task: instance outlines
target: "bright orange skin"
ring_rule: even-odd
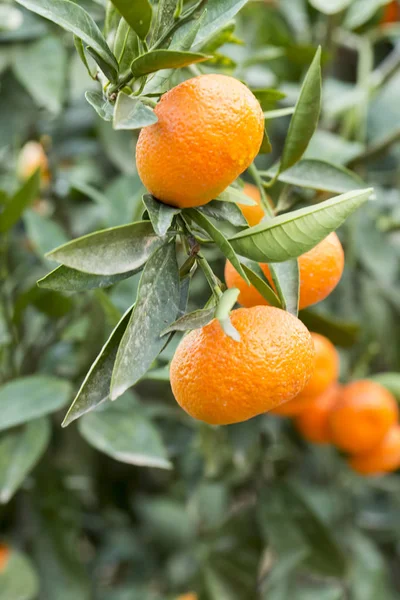
[[[261,196],[258,188],[254,185],[249,183],[245,183],[243,190],[244,193],[258,203],[251,206],[240,204],[238,204],[241,210],[249,225],[252,226],[259,224],[265,215],[264,211],[262,207]]]
[[[40,167],[41,179],[42,187],[46,187],[50,181],[50,175],[48,159],[42,145],[39,142],[31,141],[24,145],[20,152],[18,160],[18,175],[21,180],[26,180]]]
[[[307,384],[299,395],[289,402],[278,407],[273,412],[282,416],[296,416],[308,409],[314,398],[318,397],[322,394],[333,384],[337,382],[339,371],[339,356],[334,346],[329,339],[319,334],[311,332],[311,336],[314,344],[315,352],[315,367],[312,375]]]
[[[8,561],[10,553],[9,547],[3,544],[0,544],[0,573],[4,570]]]
[[[389,24],[398,22],[400,19],[400,6],[397,0],[391,0],[393,1],[386,5],[384,11],[383,16],[381,20],[381,24]]]
[[[396,400],[391,393],[378,383],[367,380],[360,380],[351,383],[344,387],[339,401],[330,414],[329,423],[332,441],[338,447],[352,454],[360,454],[368,452],[381,443],[389,430],[398,420],[398,406]]]
[[[187,593],[189,594],[184,594],[179,596],[177,599],[178,600],[198,600],[198,598],[197,594],[193,593]]]
[[[183,409],[193,417],[214,425],[224,425],[244,421],[263,413],[294,397],[303,389],[311,375],[314,364],[314,350],[311,336],[300,320],[287,312],[273,307],[257,307],[249,309],[239,309],[231,312],[231,321],[242,337],[238,343],[224,333],[218,321],[214,320],[207,326],[193,331],[183,338],[171,363],[170,376],[172,390],[177,401]]]
[[[158,122],[141,130],[136,149],[136,160],[139,176],[146,187],[154,196],[164,203],[183,208],[204,205],[217,196],[237,178],[253,161],[261,146],[264,129],[264,117],[259,102],[247,87],[233,77],[217,74],[207,74],[190,79],[173,88],[163,96],[155,109]]]
[[[395,424],[388,432],[380,443],[368,452],[354,456],[349,459],[349,464],[353,470],[363,475],[376,475],[397,470],[400,466],[400,426]]]
[[[311,250],[299,257],[300,289],[299,308],[303,309],[325,299],[333,290],[339,282],[343,272],[344,264],[344,252],[338,236],[333,232]],[[235,287],[240,290],[238,302],[247,308],[258,305],[267,305],[266,301],[253,285],[247,285],[228,260],[225,267],[225,280],[228,288]],[[259,264],[270,284],[274,287],[268,264]]]
[[[327,389],[322,395],[310,400],[305,410],[298,415],[295,421],[296,426],[303,438],[310,442],[321,444],[327,444],[331,442],[331,437],[329,425],[329,416],[340,395],[340,386],[334,384]]]

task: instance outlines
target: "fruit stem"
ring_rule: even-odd
[[[198,252],[197,257],[197,261],[205,276],[207,280],[214,295],[219,299],[222,295],[222,291],[220,287],[220,283],[211,268],[208,262],[202,254]]]

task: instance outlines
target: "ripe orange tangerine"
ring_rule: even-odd
[[[310,442],[321,444],[327,444],[331,442],[331,436],[329,426],[329,415],[340,395],[340,386],[334,383],[322,394],[312,399],[310,399],[305,409],[297,417],[295,421],[296,426],[303,438]]]
[[[185,81],[164,94],[155,109],[158,119],[156,123],[141,130],[136,149],[136,160],[139,176],[149,191],[162,202],[182,208],[204,205],[217,196],[248,168],[258,153],[264,135],[264,116],[258,101],[250,90],[237,79],[222,74],[206,74]]]
[[[183,409],[193,417],[214,425],[223,425],[245,421],[291,399],[303,389],[311,375],[314,364],[314,349],[311,336],[300,320],[287,312],[273,307],[258,306],[250,309],[239,309],[231,312],[231,321],[241,336],[239,341],[235,341],[226,335],[217,320],[202,328],[194,330],[184,337],[178,347],[171,363],[170,376],[172,390],[177,401]]]
[[[243,188],[243,193],[244,193],[254,200],[258,204],[250,206],[242,204],[238,204],[243,214],[247,221],[250,226],[254,226],[261,222],[265,215],[262,205],[259,189],[254,185],[246,182]]]
[[[398,406],[396,400],[392,394],[377,382],[366,380],[359,380],[344,386],[340,399],[331,412],[329,419],[329,426],[333,443],[343,450],[353,454],[358,454],[368,452],[381,443],[391,427],[395,425],[398,419]]]
[[[300,291],[299,308],[303,309],[324,300],[333,290],[339,282],[344,268],[344,252],[338,236],[333,232],[310,251],[299,257]],[[247,308],[258,305],[264,305],[268,303],[253,285],[247,285],[228,260],[225,267],[225,281],[228,288],[235,287],[240,290],[238,302]],[[275,289],[268,264],[259,264],[270,284]]]
[[[352,456],[349,460],[349,464],[353,470],[363,475],[376,475],[389,472],[394,471],[400,468],[400,426],[397,424],[390,428],[388,432],[378,445],[374,447],[366,453],[359,454]]]
[[[314,370],[308,382],[300,394],[290,401],[277,407],[273,412],[282,416],[295,416],[307,410],[312,400],[322,394],[333,384],[337,382],[339,371],[339,357],[335,347],[328,338],[319,334],[312,332],[311,335],[314,345],[315,351],[315,361]]]

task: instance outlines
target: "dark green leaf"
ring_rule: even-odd
[[[120,91],[115,107],[113,124],[113,128],[117,130],[133,130],[148,126],[156,123],[158,119],[153,109],[143,103],[140,98],[134,98]]]
[[[263,111],[271,110],[271,109],[275,108],[277,102],[282,99],[286,97],[286,94],[278,90],[274,89],[270,89],[252,89],[253,93],[258,100],[260,104]]]
[[[118,71],[118,65],[115,58],[95,22],[89,14],[81,7],[77,4],[68,0],[17,0],[17,2],[28,9],[57,24],[61,27],[71,32],[81,39],[98,53],[114,72],[116,77]]]
[[[183,67],[209,59],[205,54],[162,49],[159,50],[154,50],[140,56],[133,61],[131,65],[131,72],[134,77],[139,77],[163,69],[174,69]]]
[[[93,70],[89,64],[89,62],[86,55],[84,46],[82,41],[79,37],[75,35],[74,38],[74,44],[79,56],[89,75],[92,79],[96,79],[96,69]]]
[[[199,210],[206,215],[220,221],[227,221],[235,226],[247,226],[247,222],[239,207],[233,203],[223,202],[214,200],[201,207],[197,210]]]
[[[207,232],[225,256],[232,264],[237,271],[247,283],[249,283],[248,279],[232,246],[222,233],[218,230],[206,216],[196,209],[187,209],[185,212],[195,223]]]
[[[31,420],[55,411],[63,407],[70,397],[71,389],[70,384],[66,381],[54,377],[42,375],[33,375],[16,379],[0,387],[0,404],[2,408],[2,414],[0,422],[0,430],[4,430]]]
[[[341,320],[336,317],[309,310],[304,310],[300,312],[300,318],[309,330],[319,333],[327,337],[336,345],[343,347],[350,347],[355,344],[359,336],[360,330],[360,326],[358,323],[354,323]]]
[[[13,550],[4,568],[0,573],[0,600],[33,600],[38,597],[39,587],[39,581],[36,573],[29,559],[19,552]]]
[[[79,431],[89,444],[118,461],[133,465],[171,469],[171,464],[167,458],[165,449],[158,431],[150,421],[133,410],[130,414],[112,407],[102,411],[96,411],[82,418],[79,424]]]
[[[60,38],[53,37],[46,37],[31,44],[18,46],[14,54],[13,67],[16,77],[27,90],[39,107],[44,107],[56,114],[60,113],[67,88],[66,82],[67,52]]]
[[[48,418],[42,418],[31,421],[20,428],[7,431],[0,436],[0,503],[4,504],[8,502],[19,488],[23,482],[25,478],[34,467],[44,452],[50,440],[51,428]]]
[[[264,134],[261,146],[259,152],[261,154],[268,154],[272,152],[272,145],[270,141],[266,127],[264,127]]]
[[[167,205],[157,200],[151,194],[145,194],[143,197],[143,202],[148,212],[150,220],[157,235],[163,237],[171,226],[174,216],[180,213],[180,209]]]
[[[114,329],[92,365],[64,419],[62,426],[65,427],[78,418],[90,411],[109,398],[110,388],[112,373],[119,345],[127,327],[133,308],[131,306]]]
[[[3,233],[16,224],[26,207],[34,201],[38,197],[40,185],[40,170],[38,169],[25,183],[8,202],[3,210],[0,214],[0,233]]]
[[[283,307],[287,311],[296,316],[298,315],[300,278],[299,273],[298,260],[291,260],[280,263],[269,263],[270,272]]]
[[[291,185],[295,185],[316,190],[321,190],[339,193],[343,193],[359,188],[363,185],[363,181],[353,172],[340,165],[335,165],[328,162],[315,159],[303,159],[300,162],[284,172],[279,174],[278,180]],[[278,167],[271,167],[266,173],[269,177],[273,178],[278,171]]]
[[[357,190],[330,199],[317,205],[297,210],[287,214],[279,216],[237,234],[229,240],[235,252],[258,262],[281,262],[295,258],[313,248],[332,231],[338,228],[348,216],[369,199],[373,190],[369,189]]]
[[[101,288],[106,288],[111,286],[134,275],[138,271],[130,271],[120,274],[107,276],[99,275],[94,275],[86,273],[61,265],[48,274],[37,282],[37,286],[62,292],[78,292]]]
[[[160,336],[165,327],[175,319],[179,311],[180,287],[175,245],[171,243],[158,249],[149,260],[143,272],[139,286],[137,301],[128,325],[118,350],[112,377],[110,397],[114,400],[123,394],[126,390],[137,382],[147,371],[164,346],[165,342]]]
[[[250,282],[260,293],[271,306],[282,308],[281,301],[266,279],[263,272],[258,263],[241,257],[240,260]]]
[[[165,329],[161,334],[163,336],[170,332],[177,331],[186,331],[195,329],[203,327],[212,321],[215,317],[215,307],[210,308],[200,309],[184,315],[178,319]]]
[[[240,291],[236,288],[232,288],[225,291],[219,299],[215,311],[215,316],[219,321],[224,332],[235,341],[240,341],[240,335],[239,333],[232,324],[230,320],[230,313],[238,298]]]
[[[97,113],[103,120],[108,121],[112,121],[114,113],[114,108],[112,104],[105,98],[101,92],[97,91],[88,91],[85,93],[85,97],[88,103],[94,108]]]
[[[166,242],[154,233],[151,223],[143,221],[100,231],[74,240],[50,252],[48,257],[77,270],[89,273],[101,275],[112,275],[140,269],[154,251]]]
[[[95,50],[88,45],[87,50],[99,67],[102,72],[110,81],[115,83],[118,79],[118,76],[113,66],[111,67],[108,62],[104,60],[100,54]]]
[[[291,167],[302,157],[317,126],[321,105],[321,49],[319,48],[304,80],[299,97],[296,104],[295,111],[292,117],[285,143],[279,170],[282,172]]]
[[[112,4],[117,8],[119,12],[140,38],[144,40],[150,29],[152,18],[152,8],[149,0],[135,0],[133,3],[132,0],[111,0]]]

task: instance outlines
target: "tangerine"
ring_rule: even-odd
[[[308,441],[315,443],[324,444],[330,443],[331,439],[329,424],[329,417],[330,413],[338,399],[340,392],[340,386],[333,384],[322,394],[310,400],[305,410],[298,415],[295,421],[296,426],[302,437]]]
[[[400,466],[400,426],[396,424],[388,430],[385,436],[378,445],[373,447],[370,451],[352,456],[349,460],[349,464],[353,470],[363,475],[376,475],[397,470]]]

